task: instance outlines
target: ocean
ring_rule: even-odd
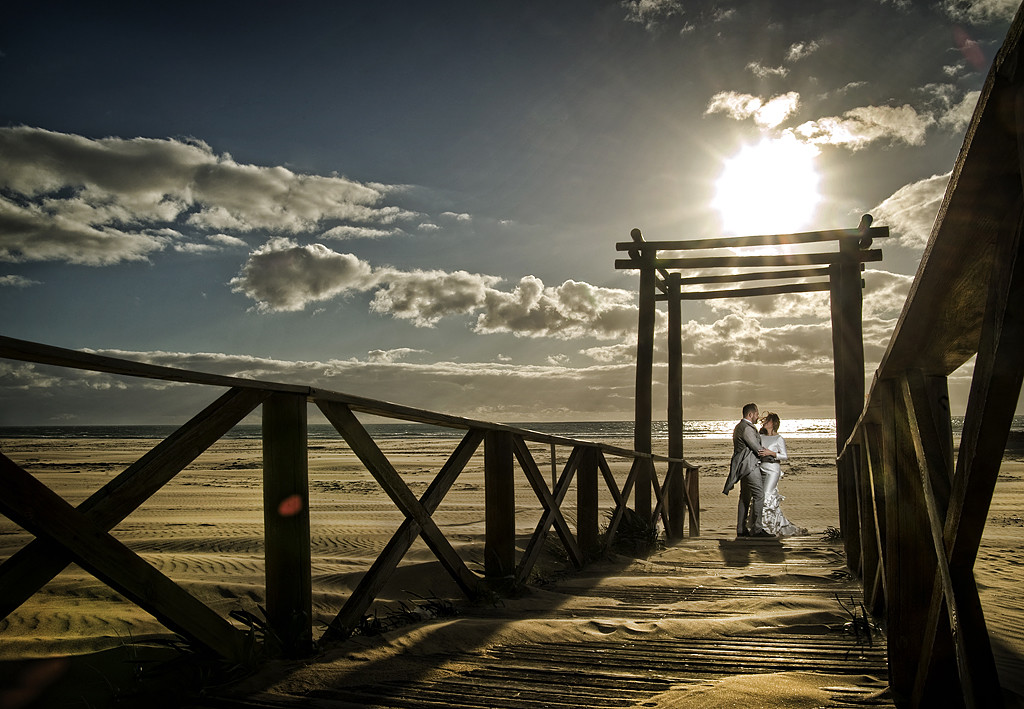
[[[91,426],[54,425],[50,426],[0,426],[0,438],[165,438],[177,428],[172,425],[97,425]],[[632,421],[598,421],[594,422],[509,422],[512,426],[576,440],[595,441],[633,438],[633,425]],[[365,424],[369,433],[376,439],[417,438],[461,438],[464,432],[460,430],[415,423],[394,422]],[[835,438],[835,419],[808,418],[783,421],[781,432],[787,438]],[[738,419],[725,420],[696,420],[684,422],[684,439],[729,439]],[[329,423],[309,423],[308,438],[316,441],[340,436]],[[260,424],[238,424],[224,438],[261,438]],[[652,425],[653,440],[666,440],[668,436],[667,421],[655,421]],[[1024,416],[1015,416],[1012,426],[1013,431],[1024,431]],[[959,435],[963,422],[963,417],[953,417],[953,433]]]

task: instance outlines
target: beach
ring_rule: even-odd
[[[355,637],[324,654],[312,669],[275,665],[260,676],[242,679],[254,691],[290,696],[319,681],[359,669],[393,674],[428,665],[437,653],[458,649],[477,653],[490,645],[577,638],[595,632],[594,619],[540,611],[554,602],[544,589],[551,580],[573,576],[554,544],[549,544],[532,574],[530,591],[487,608],[472,608],[423,542],[416,541],[370,611],[379,621],[381,634]],[[225,618],[232,612],[258,617],[264,600],[261,441],[226,437],[213,446],[113,530],[113,535]],[[309,462],[314,640],[323,631],[404,518],[341,439],[310,441]],[[73,564],[0,623],[0,662],[116,652],[169,639],[172,634],[151,616]],[[992,502],[975,572],[1001,679],[1010,696],[1024,697],[1024,602],[1017,588],[1024,579],[1024,449],[1009,447]],[[13,438],[0,441],[1,451],[71,503],[78,504],[159,442],[151,439],[47,439]],[[787,439],[790,455],[780,487],[785,515],[817,540],[838,523],[834,439],[825,438]],[[721,495],[732,444],[727,439],[687,439],[684,457],[700,467],[701,539],[678,542],[641,563],[706,556],[706,575],[714,577],[713,562],[722,562],[716,541],[733,539],[737,495]],[[483,572],[483,451],[482,446],[434,514],[434,520],[472,571]],[[421,495],[457,444],[457,438],[395,438],[377,442],[414,494]],[[674,637],[686,622],[686,633],[706,633],[695,620],[636,618],[599,631],[617,636]],[[524,476],[516,467],[517,530],[522,548],[544,510]],[[736,624],[791,622],[772,598],[754,597],[738,600]],[[7,558],[33,537],[5,518],[0,518],[0,558]],[[550,448],[531,444],[534,457],[551,484]],[[620,486],[628,471],[628,459],[607,458]],[[574,518],[575,485],[562,505],[571,526]],[[626,562],[616,559],[597,561],[588,574],[609,563],[609,577]],[[560,473],[571,449],[557,448],[554,468]],[[785,583],[787,579],[758,576],[751,571],[749,583]],[[786,677],[795,686],[821,685],[817,678]],[[679,692],[663,706],[687,706],[685,692]],[[601,507],[611,509],[612,496],[602,489]],[[631,449],[631,441],[612,440],[609,444]],[[730,692],[754,691],[734,682]],[[727,633],[720,623],[712,632]]]

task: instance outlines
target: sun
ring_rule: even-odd
[[[725,161],[724,169],[716,184],[716,194],[711,205],[720,212],[724,232],[735,235],[785,233],[797,232],[809,226],[820,198],[818,190],[819,178],[814,161],[820,152],[817,146],[801,143],[791,136],[778,139],[765,139],[755,145],[744,146],[737,155]]]

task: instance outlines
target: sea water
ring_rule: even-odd
[[[178,428],[172,425],[96,425],[90,426],[54,425],[50,426],[0,426],[0,438],[166,438]],[[560,437],[586,441],[599,441],[609,439],[628,439],[633,437],[633,421],[592,421],[588,422],[507,422],[511,426]],[[462,438],[464,430],[407,422],[365,423],[368,432],[376,439],[415,438]],[[835,438],[835,420],[826,418],[785,419],[780,432],[788,438]],[[732,420],[693,420],[684,422],[683,436],[688,439],[729,439],[738,419]],[[309,423],[307,431],[309,440],[338,438],[339,434],[329,423]],[[226,434],[224,438],[259,438],[262,434],[260,424],[238,424]],[[652,440],[666,440],[668,436],[667,421],[654,421],[652,425]],[[1011,427],[1012,431],[1024,431],[1024,416],[1015,416]],[[963,417],[952,417],[953,434],[960,434],[963,423]]]

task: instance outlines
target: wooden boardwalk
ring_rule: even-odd
[[[404,629],[393,632],[391,639],[354,637],[303,662],[268,669],[269,674],[204,699],[192,709],[235,707],[478,707],[540,708],[658,706],[660,700],[698,702],[693,706],[720,706],[723,691],[748,691],[759,706],[788,706],[786,682],[798,675],[804,684],[822,692],[818,707],[894,706],[882,693],[886,685],[886,644],[880,631],[856,634],[850,625],[862,592],[857,580],[848,575],[842,545],[807,536],[776,541],[744,541],[710,537],[690,538],[643,561],[616,557],[552,580],[520,599],[511,599],[495,607],[465,608],[445,625],[492,626],[493,632],[472,650],[419,649],[417,659],[398,653],[365,666],[347,659],[377,645],[398,644]],[[510,642],[501,635],[503,625],[531,623],[550,632],[549,639],[539,629],[530,640]],[[316,666],[315,676],[334,678],[313,688],[299,676]]]

